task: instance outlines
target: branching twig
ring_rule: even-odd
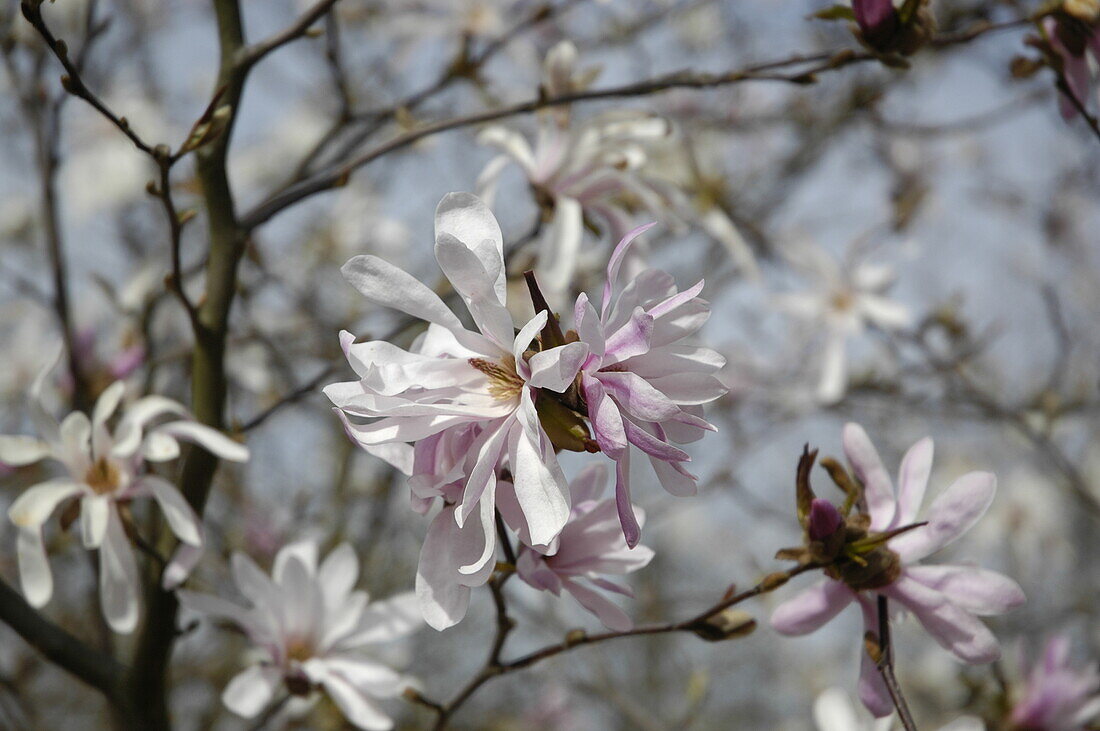
[[[264,41],[255,44],[249,47],[240,54],[240,65],[247,67],[252,66],[274,51],[305,36],[312,25],[328,13],[339,0],[319,0],[291,25],[281,32]]]

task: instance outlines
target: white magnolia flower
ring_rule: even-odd
[[[556,306],[565,304],[582,258],[582,244],[586,218],[599,222],[609,232],[608,239],[617,242],[635,227],[631,209],[645,210],[647,219],[683,226],[674,212],[674,189],[646,174],[645,167],[650,158],[649,147],[667,139],[672,131],[668,121],[658,116],[619,109],[569,127],[550,114],[539,117],[537,138],[533,146],[517,131],[501,126],[487,127],[478,137],[480,143],[497,148],[503,153],[490,161],[478,177],[477,189],[488,205],[492,205],[502,172],[512,163],[519,166],[550,218],[538,244],[536,273],[549,301]]]
[[[494,522],[498,466],[505,457],[514,477],[514,489],[535,545],[548,546],[563,528],[570,512],[567,484],[535,408],[535,392],[541,387],[561,394],[571,385],[589,350],[584,343],[572,343],[535,352],[537,335],[547,323],[547,312],[540,312],[516,333],[505,300],[506,291],[502,235],[490,210],[475,196],[458,192],[444,197],[436,212],[436,259],[458,294],[462,297],[478,330],[470,332],[434,292],[407,273],[374,256],[356,256],[342,268],[346,277],[366,298],[432,323],[413,353],[383,341],[355,344],[350,333],[341,334],[344,350],[359,380],[329,385],[323,390],[337,408],[349,437],[374,454],[385,445],[393,453],[381,456],[396,464],[405,463],[400,445],[425,439],[451,428],[478,425],[481,429],[470,449],[474,457],[454,513],[456,524],[462,528],[473,513],[485,537],[482,555],[460,569],[465,574],[476,575],[492,559],[496,544]],[[348,417],[377,419],[367,423],[353,423]]]
[[[397,697],[412,681],[368,654],[369,647],[404,637],[419,627],[421,622],[413,593],[404,593],[383,601],[368,604],[368,593],[354,590],[360,568],[354,551],[347,542],[336,547],[318,567],[318,545],[305,540],[285,547],[276,555],[271,578],[243,553],[234,553],[231,570],[238,590],[252,606],[245,608],[215,596],[182,590],[177,593],[183,606],[218,620],[232,622],[245,633],[257,650],[255,662],[233,678],[223,692],[222,700],[231,711],[248,719],[258,715],[275,700],[281,686],[291,695],[315,700],[322,688],[352,724],[361,729],[381,730],[393,728],[392,720],[381,710],[374,699]]]
[[[815,280],[813,287],[807,291],[781,295],[778,305],[792,315],[811,321],[825,331],[826,343],[817,395],[822,403],[835,403],[843,396],[847,387],[847,343],[849,339],[859,336],[869,324],[888,331],[901,329],[910,325],[911,315],[906,307],[885,297],[883,293],[895,280],[894,270],[886,265],[863,262],[841,263],[821,248],[814,246],[800,246],[789,254],[795,265]]]
[[[99,549],[99,584],[101,604],[108,624],[115,632],[130,633],[136,626],[139,615],[140,578],[120,508],[133,499],[150,497],[156,500],[181,546],[161,577],[166,590],[180,584],[194,566],[203,547],[202,523],[174,484],[146,471],[145,462],[171,461],[180,455],[179,439],[196,443],[220,458],[241,462],[248,458],[247,448],[215,430],[191,420],[184,406],[156,394],[136,400],[122,415],[113,431],[108,425],[119,406],[125,390],[123,382],[115,382],[100,395],[90,418],[82,412],[71,412],[59,425],[41,401],[45,379],[57,360],[37,377],[31,389],[31,415],[41,438],[26,436],[0,436],[0,461],[12,466],[28,465],[48,458],[63,463],[69,474],[37,484],[18,497],[9,508],[9,518],[18,527],[17,547],[21,584],[28,602],[37,608],[46,604],[53,594],[53,583],[42,533],[44,523],[65,500],[79,500],[81,534],[85,549]],[[149,425],[165,415],[173,419],[155,426]]]

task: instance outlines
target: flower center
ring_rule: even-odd
[[[118,469],[104,457],[99,457],[88,470],[83,481],[96,493],[100,495],[112,493],[118,487],[120,476]]]
[[[312,644],[303,638],[291,638],[287,643],[286,649],[287,659],[300,662],[304,662],[313,657],[313,651]]]
[[[847,290],[838,290],[832,294],[831,300],[831,304],[834,309],[838,311],[847,311],[851,309],[854,303],[854,298],[851,292]]]
[[[492,361],[480,358],[472,358],[468,361],[470,365],[488,376],[488,390],[491,396],[500,401],[509,400],[518,396],[524,384],[523,379],[517,374],[514,356],[507,355],[500,361]]]

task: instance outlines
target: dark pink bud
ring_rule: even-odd
[[[823,499],[814,499],[811,504],[808,525],[808,535],[810,540],[817,541],[823,540],[834,534],[841,526],[844,521],[836,507],[828,501]]]
[[[898,20],[898,14],[891,0],[853,0],[852,5],[856,21],[865,37],[871,42],[891,36],[897,28]]]

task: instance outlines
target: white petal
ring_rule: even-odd
[[[100,395],[96,402],[92,416],[92,428],[93,448],[96,456],[104,456],[111,447],[111,437],[107,427],[107,422],[115,412],[125,392],[125,384],[120,381],[116,381],[106,388]]]
[[[325,596],[326,606],[335,607],[349,595],[358,579],[359,571],[359,563],[357,555],[349,543],[344,542],[340,544],[331,551],[321,564],[318,574],[318,581]]]
[[[157,427],[152,432],[156,434],[166,434],[174,438],[198,444],[215,456],[225,460],[236,462],[246,462],[249,456],[248,448],[209,426],[190,421],[174,421]]]
[[[377,304],[398,310],[417,318],[440,325],[453,332],[465,330],[457,317],[432,290],[408,273],[375,256],[361,255],[353,258],[343,265],[341,270],[347,280],[367,299]]]
[[[848,381],[846,363],[846,341],[844,335],[837,333],[831,333],[828,338],[822,358],[822,365],[820,378],[817,390],[817,397],[822,404],[834,404],[842,398],[847,388]]]
[[[80,512],[80,521],[83,544],[86,549],[92,549],[99,548],[103,541],[107,526],[112,502],[108,496],[92,495],[85,495],[81,501]]]
[[[382,601],[370,603],[364,611],[358,629],[347,641],[347,646],[386,642],[403,637],[423,627],[424,620],[419,610],[418,596],[413,592],[405,592]]]
[[[20,527],[17,534],[17,554],[21,586],[28,603],[37,608],[44,606],[52,596],[53,583],[40,527],[26,528]]]
[[[84,491],[83,486],[68,479],[57,479],[41,483],[30,488],[16,499],[9,508],[8,515],[13,524],[22,528],[37,528],[45,522],[61,502]]]
[[[588,346],[580,342],[574,342],[534,354],[529,361],[531,375],[528,381],[531,386],[537,388],[545,388],[558,393],[563,393],[572,383],[588,355]]]
[[[115,633],[128,634],[136,628],[139,615],[139,578],[135,558],[116,509],[111,504],[108,511],[108,520],[103,542],[99,550],[100,566],[100,598],[104,614],[108,624]]]
[[[487,275],[492,289],[496,296],[496,301],[503,305],[506,300],[506,283],[503,256],[503,241],[499,224],[488,207],[478,197],[468,193],[459,192],[446,194],[437,207],[435,214],[435,230],[437,245],[441,235],[452,237],[460,242],[480,260],[483,270]]]
[[[544,287],[552,299],[567,292],[576,272],[578,256],[583,238],[583,220],[581,204],[573,198],[565,196],[556,196],[554,200],[554,212],[549,227],[543,235],[539,249],[537,272],[540,285]]]
[[[525,389],[521,395],[521,408],[517,413],[523,429],[514,429],[510,442],[516,495],[527,521],[532,541],[536,545],[548,545],[558,534],[567,521],[569,513],[568,488],[548,440],[544,445],[542,433],[530,394]]]
[[[300,563],[305,568],[307,575],[314,575],[317,569],[318,547],[314,541],[308,540],[302,540],[284,546],[276,556],[272,572],[272,577],[277,584],[283,584],[286,572],[292,560]]]
[[[268,666],[252,665],[234,677],[227,686],[222,695],[222,702],[235,714],[247,718],[255,717],[272,702],[276,687],[282,681],[278,669]]]
[[[201,529],[201,522],[190,505],[176,487],[168,481],[154,475],[148,475],[141,479],[141,487],[146,488],[159,505],[172,531],[182,542],[195,546],[202,546]]]
[[[31,436],[13,435],[0,435],[0,462],[13,467],[28,465],[39,461],[52,455],[52,449],[48,443]]]
[[[990,472],[971,472],[959,478],[935,499],[923,517],[929,524],[901,535],[890,541],[889,546],[900,555],[905,563],[916,562],[948,545],[969,530],[985,513],[992,502],[996,489],[996,477]]]
[[[366,694],[360,691],[351,683],[342,676],[334,672],[328,672],[322,682],[325,689],[347,719],[358,728],[370,731],[387,731],[393,727],[393,723]]]

